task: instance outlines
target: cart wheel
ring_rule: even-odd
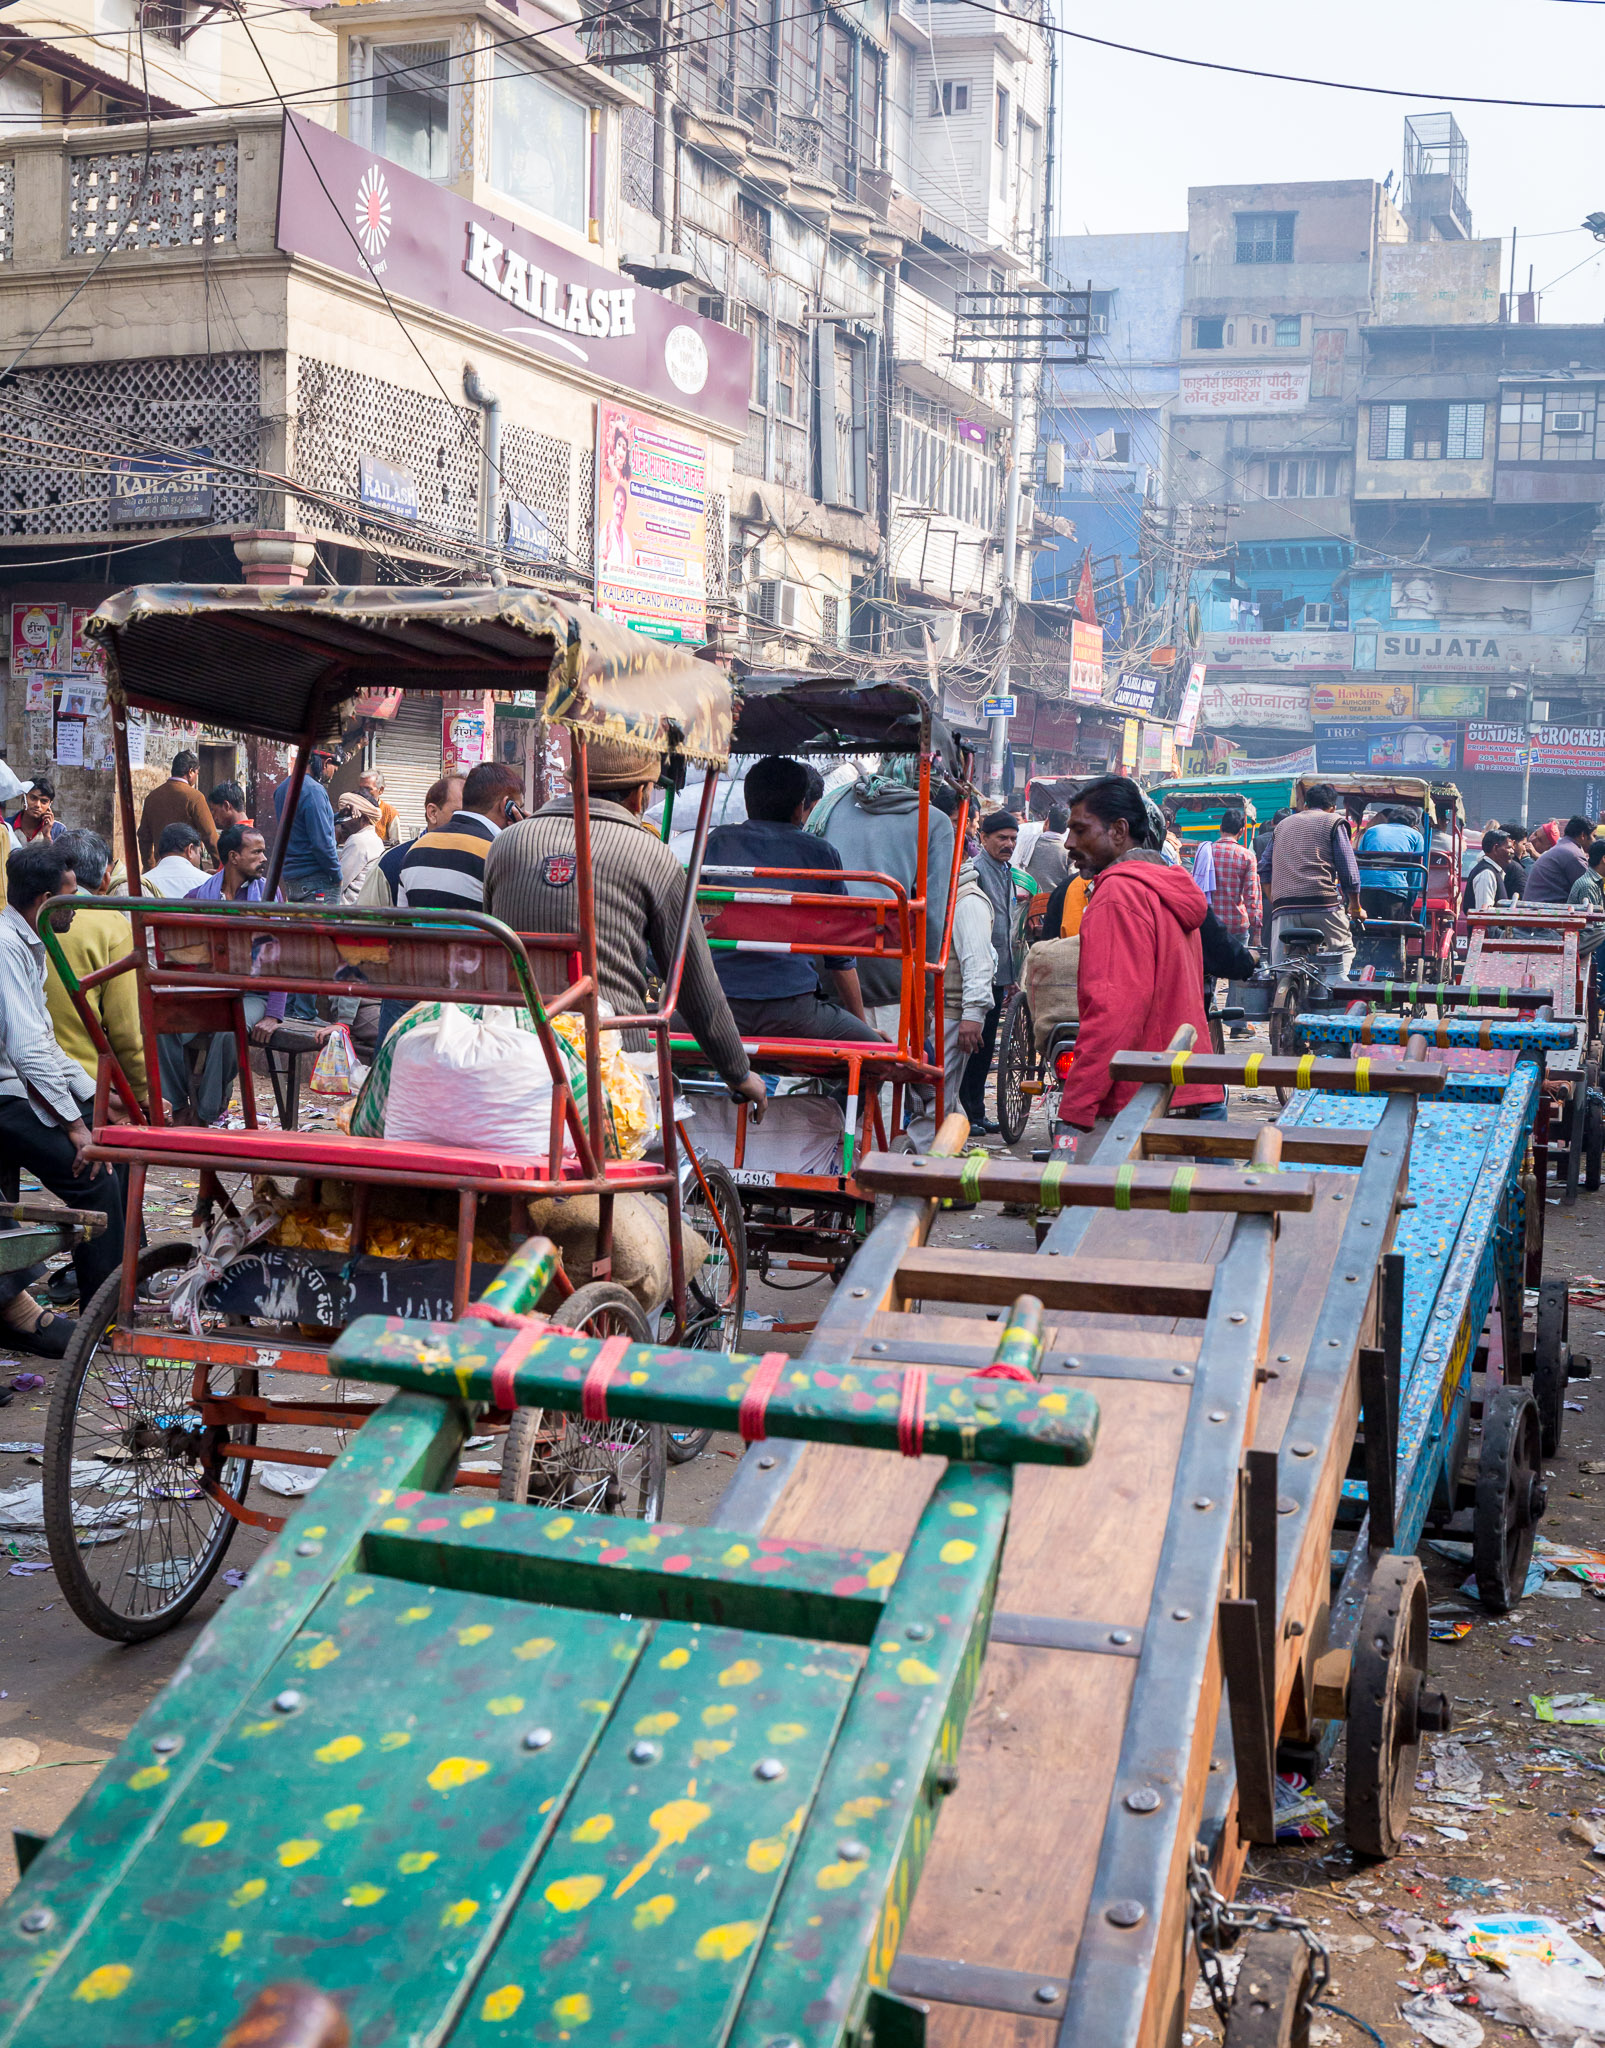
[[[661,1425],[619,1420],[593,1424],[573,1415],[522,1407],[514,1411],[504,1446],[499,1498],[656,1521],[661,1515],[667,1466],[666,1433]],[[642,1344],[653,1343],[653,1332],[636,1298],[617,1283],[597,1282],[578,1289],[559,1310],[563,1325],[592,1338],[620,1335]]]
[[[1584,1126],[1584,1186],[1588,1192],[1597,1192],[1601,1183],[1602,1156],[1605,1156],[1605,1107],[1590,1088]]]
[[[710,1258],[687,1286],[687,1325],[683,1340],[685,1347],[727,1353],[739,1350],[744,1320],[747,1279],[747,1253],[744,1218],[739,1191],[728,1167],[716,1158],[698,1153],[701,1178],[688,1160],[682,1176],[682,1215],[710,1245]],[[667,1457],[673,1465],[691,1462],[709,1445],[712,1428],[678,1429],[670,1426],[667,1431]],[[672,1342],[673,1314],[671,1306],[660,1317],[660,1342]]]
[[[1564,1404],[1570,1364],[1568,1283],[1562,1278],[1553,1278],[1540,1281],[1535,1358],[1531,1389],[1538,1408],[1541,1453],[1546,1460],[1555,1457],[1559,1451],[1564,1419]]]
[[[1409,1817],[1423,1730],[1441,1732],[1450,1726],[1450,1705],[1443,1694],[1424,1689],[1428,1654],[1428,1599],[1422,1567],[1414,1557],[1390,1553],[1379,1561],[1362,1611],[1350,1672],[1347,1729],[1345,1828],[1349,1847],[1354,1854],[1382,1858],[1394,1855]]]
[[[1225,2029],[1225,2048],[1308,2048],[1310,2037],[1310,2001],[1314,1993],[1311,1950],[1297,1933],[1258,1930],[1245,1935],[1240,1946],[1241,1961]]]
[[[1268,1020],[1269,1049],[1272,1056],[1280,1058],[1293,1056],[1299,1048],[1298,1022],[1304,989],[1303,976],[1295,972],[1284,972],[1279,976]],[[1279,1102],[1284,1106],[1289,1102],[1293,1091],[1284,1085],[1277,1084],[1276,1091]]]
[[[255,1425],[230,1430],[204,1426],[191,1398],[193,1364],[141,1357],[117,1344],[121,1267],[102,1284],[81,1315],[56,1379],[43,1452],[44,1523],[52,1564],[66,1600],[86,1626],[109,1640],[132,1643],[154,1637],[172,1626],[196,1603],[223,1560],[238,1524],[202,1486],[209,1479],[239,1501],[249,1482],[249,1463],[222,1455],[227,1442],[255,1443]],[[191,1262],[194,1252],[188,1242],[152,1246],[138,1260],[141,1288],[156,1274]],[[135,1322],[160,1327],[167,1319],[147,1298],[136,1302]]]
[[[1030,1098],[1024,1094],[1024,1085],[1035,1078],[1037,1066],[1032,1016],[1023,990],[1016,988],[1008,998],[998,1027],[996,1097],[1000,1133],[1005,1144],[1016,1144],[1023,1135],[1029,1114]]]
[[[1537,1525],[1548,1501],[1542,1478],[1539,1406],[1526,1388],[1502,1386],[1493,1389],[1484,1405],[1482,1442],[1476,1484],[1473,1531],[1473,1561],[1479,1596],[1485,1607],[1496,1613],[1508,1612],[1522,1597]]]

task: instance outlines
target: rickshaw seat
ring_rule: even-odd
[[[199,1157],[224,1170],[261,1164],[300,1174],[321,1169],[336,1177],[343,1171],[370,1172],[401,1180],[416,1174],[467,1182],[517,1181],[542,1182],[548,1179],[546,1158],[527,1155],[503,1155],[475,1149],[350,1136],[337,1132],[286,1131],[269,1128],[232,1130],[170,1126],[112,1125],[95,1130],[95,1151],[102,1157],[187,1155]],[[609,1162],[608,1179],[621,1182],[649,1179],[663,1172],[655,1162]],[[583,1179],[576,1161],[564,1161],[563,1179]]]

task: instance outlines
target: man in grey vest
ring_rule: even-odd
[[[1274,965],[1284,964],[1283,931],[1292,928],[1315,929],[1322,934],[1324,949],[1341,954],[1341,976],[1348,977],[1357,950],[1351,921],[1363,927],[1359,869],[1347,834],[1335,814],[1336,793],[1331,785],[1317,784],[1305,790],[1305,807],[1282,820],[1276,827],[1272,851],[1270,901]]]

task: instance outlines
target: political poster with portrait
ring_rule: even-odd
[[[597,612],[658,640],[699,644],[706,639],[707,447],[705,439],[648,412],[604,401],[598,407],[595,585]]]

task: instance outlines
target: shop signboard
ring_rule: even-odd
[[[1525,738],[1522,726],[1511,723],[1493,723],[1478,721],[1467,724],[1464,745],[1464,762],[1468,769],[1520,771]]]
[[[1480,675],[1533,674],[1545,678],[1583,674],[1586,655],[1586,636],[1492,631],[1447,631],[1429,626],[1359,632],[1355,636],[1354,667],[1358,670],[1453,673],[1474,677]]]
[[[1456,720],[1486,720],[1488,713],[1488,688],[1487,684],[1454,682],[1424,683],[1415,685],[1417,715],[1422,717]]]
[[[1353,636],[1348,633],[1318,632],[1250,633],[1222,632],[1203,635],[1201,652],[1218,679],[1220,671],[1348,671],[1353,665]]]
[[[1103,701],[1103,633],[1101,628],[1076,618],[1071,626],[1070,696],[1076,700],[1086,702]]]
[[[214,495],[210,448],[197,446],[180,455],[157,454],[142,458],[115,458],[110,465],[110,523],[114,526],[212,518]]]
[[[652,414],[605,401],[597,409],[596,609],[600,613],[661,641],[701,643],[706,637],[707,444],[706,440]]]
[[[1311,711],[1316,720],[1351,720],[1406,719],[1415,715],[1414,686],[1407,682],[1322,682],[1311,685]]]
[[[1198,721],[1201,700],[1206,678],[1206,664],[1202,661],[1194,661],[1190,667],[1175,725],[1174,745],[1185,746],[1191,743]]]
[[[1532,769],[1534,774],[1595,775],[1605,771],[1605,729],[1551,725],[1533,728]]]
[[[386,516],[414,521],[420,518],[420,499],[416,480],[409,472],[370,453],[362,453],[359,458],[360,499],[363,506]]]
[[[1123,720],[1120,757],[1120,765],[1122,773],[1129,773],[1137,768],[1141,755],[1142,724],[1137,718]]]
[[[1305,682],[1223,679],[1211,668],[1204,684],[1201,701],[1202,724],[1209,729],[1239,728],[1283,730],[1307,733],[1311,729],[1310,686]]]
[[[1112,690],[1110,701],[1123,709],[1151,713],[1155,708],[1159,689],[1168,678],[1151,671],[1130,671],[1120,676]]]
[[[550,559],[553,552],[551,526],[546,513],[515,500],[507,504],[507,552],[526,560],[543,561]]]
[[[568,372],[640,395],[648,403],[683,409],[739,435],[747,429],[751,346],[746,337],[596,264],[294,113],[285,119],[277,231],[277,246],[488,332]]]
[[[1374,770],[1432,776],[1455,768],[1459,749],[1459,728],[1455,725],[1414,722],[1380,723],[1358,722],[1332,723],[1318,722],[1314,728],[1320,773],[1358,773]]]
[[[1302,409],[1309,403],[1311,368],[1307,362],[1282,366],[1215,368],[1189,363],[1182,366],[1179,375],[1180,390],[1176,406],[1177,413],[1273,414]]]

